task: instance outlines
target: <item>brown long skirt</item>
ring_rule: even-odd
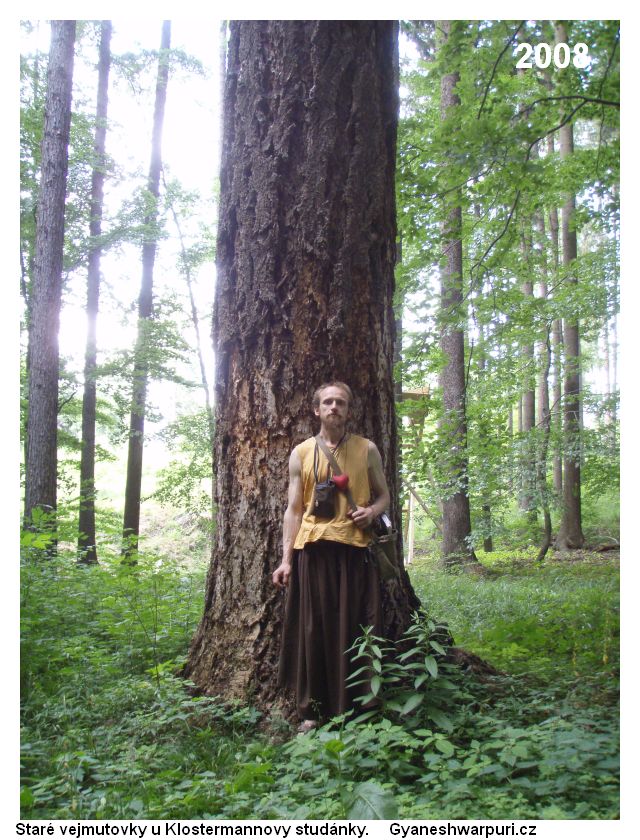
[[[299,716],[304,719],[324,719],[354,708],[354,699],[363,693],[363,686],[347,690],[346,679],[358,666],[352,664],[346,651],[362,633],[362,626],[372,626],[378,636],[382,630],[381,591],[378,567],[369,557],[366,549],[329,541],[307,543],[304,549],[294,553],[285,611],[283,637],[279,667],[279,684],[295,692]]]

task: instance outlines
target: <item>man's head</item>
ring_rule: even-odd
[[[348,412],[353,400],[353,395],[349,386],[342,382],[332,381],[321,385],[315,392],[313,398],[313,406],[314,412],[320,419],[322,423],[336,423],[342,425],[346,422]]]
[[[322,396],[322,392],[330,388],[336,388],[342,390],[347,400],[349,407],[353,401],[353,394],[350,388],[346,383],[338,381],[330,381],[319,386],[314,393],[312,402],[314,410],[318,408],[320,404]]]

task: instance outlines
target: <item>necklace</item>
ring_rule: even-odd
[[[335,446],[331,446],[331,445],[327,443],[327,445],[334,455],[335,455],[347,437],[347,433],[345,430],[345,432],[340,440]]]

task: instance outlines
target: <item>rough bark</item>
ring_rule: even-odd
[[[163,21],[155,98],[150,163],[147,188],[151,198],[150,209],[144,220],[145,225],[151,232],[143,243],[142,260],[142,278],[138,306],[138,332],[135,351],[133,378],[132,403],[130,422],[123,530],[123,554],[127,557],[134,557],[139,535],[145,417],[148,380],[148,363],[147,359],[148,325],[153,315],[153,280],[157,241],[155,230],[158,218],[157,203],[159,196],[160,179],[162,164],[161,145],[169,72],[168,54],[171,36],[171,21]]]
[[[45,110],[40,187],[37,214],[35,264],[30,304],[28,417],[27,422],[25,503],[25,520],[30,522],[35,508],[55,510],[57,505],[57,435],[59,356],[58,340],[62,283],[64,219],[70,125],[75,31],[75,21],[52,21]]]
[[[470,546],[471,522],[468,492],[468,472],[464,332],[459,325],[467,322],[463,311],[462,246],[461,235],[462,213],[454,191],[450,196],[442,231],[444,261],[441,270],[440,308],[442,323],[440,346],[446,361],[440,375],[443,402],[442,439],[447,442],[443,445],[443,457],[450,480],[443,501],[443,528],[442,555],[445,566],[477,563],[474,551]],[[459,73],[455,71],[443,75],[441,82],[441,120],[446,121],[461,103],[454,89],[459,79]],[[438,21],[436,26],[441,34],[441,50],[450,36],[452,21]]]
[[[581,398],[580,379],[580,335],[578,322],[572,319],[565,319],[563,327],[565,359],[564,378],[564,446],[563,515],[556,544],[559,549],[580,549],[584,543],[581,522],[580,427]],[[570,268],[577,257],[577,236],[575,228],[575,218],[576,202],[574,194],[566,193],[562,211],[562,256],[564,268]],[[573,154],[573,126],[570,121],[559,130],[561,159],[566,160]],[[556,42],[567,43],[567,31],[563,22],[556,22]],[[566,279],[568,283],[577,284],[578,280],[575,271],[570,271]]]
[[[90,236],[93,243],[89,253],[87,291],[87,338],[85,354],[83,401],[82,412],[82,442],[80,472],[80,500],[78,545],[79,559],[87,563],[97,563],[95,515],[95,455],[96,409],[97,320],[99,308],[100,282],[100,264],[102,249],[100,242],[105,174],[108,97],[108,88],[111,58],[110,45],[112,30],[111,21],[102,21],[99,55],[95,137],[90,212]]]
[[[252,699],[262,705],[274,702],[283,597],[271,584],[271,573],[280,560],[290,452],[295,445],[317,431],[311,409],[311,392],[321,382],[335,377],[350,383],[355,393],[350,428],[374,440],[381,452],[393,498],[395,523],[399,526],[393,372],[395,225],[394,178],[398,98],[392,70],[397,59],[397,26],[389,21],[239,21],[230,24],[224,104],[223,150],[217,260],[217,289],[214,310],[216,437],[214,455],[218,517],[212,561],[207,580],[204,616],[193,641],[185,672],[205,693]],[[397,635],[418,603],[403,569],[401,582],[385,586],[385,624],[388,635]]]

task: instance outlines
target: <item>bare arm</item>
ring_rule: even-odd
[[[288,505],[284,515],[283,524],[283,556],[281,564],[274,572],[272,576],[273,583],[280,588],[285,587],[288,583],[295,540],[301,523],[303,513],[302,466],[299,457],[295,450],[291,454],[289,462],[289,472]]]
[[[370,441],[368,451],[368,475],[373,501],[368,507],[358,507],[351,515],[354,522],[363,529],[369,526],[375,518],[385,511],[390,506],[390,496],[379,451],[374,443]]]

